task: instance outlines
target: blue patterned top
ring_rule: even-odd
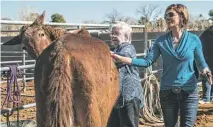
[[[135,98],[137,98],[141,100],[141,105],[142,107],[143,99],[142,88],[140,80],[138,68],[130,65],[118,62],[115,63],[119,71],[119,75],[120,91],[120,96],[118,100],[117,106],[120,107],[118,106],[122,107],[125,103],[126,102],[131,100]],[[114,51],[114,53],[119,55],[134,58],[136,58],[136,51],[133,45],[126,42],[120,44],[119,45]]]

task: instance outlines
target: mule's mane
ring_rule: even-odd
[[[57,39],[62,35],[66,33],[66,30],[62,28],[49,26],[43,25],[42,27],[45,32],[45,33],[50,39],[52,41]]]
[[[92,37],[81,33],[77,34],[73,33],[71,33],[73,37],[74,36],[79,37],[84,39],[88,41],[88,42],[92,41]],[[93,37],[93,39],[94,39],[94,38]]]
[[[72,36],[76,36],[86,39],[91,40],[91,36],[88,31],[84,28],[83,28],[77,32],[76,33],[72,33],[66,32],[66,30],[62,28],[58,27],[49,26],[45,25],[43,25],[41,26],[45,33],[50,39],[52,41],[56,40],[57,39],[63,35],[67,33],[74,35]],[[21,36],[28,28],[28,27],[32,27],[32,25],[28,26],[30,25],[25,25],[21,28],[20,33]],[[34,26],[36,29],[36,27],[40,27],[39,25],[38,26]]]
[[[61,36],[67,33],[72,34],[70,35],[86,39],[87,41],[91,41],[91,37],[88,31],[84,28],[83,28],[76,33],[72,33],[66,32],[66,30],[62,28],[58,27],[55,27],[43,25],[42,27],[45,32],[45,33],[51,40],[52,41],[57,39]]]
[[[61,36],[67,33],[65,29],[58,27],[56,27],[44,25],[42,27],[45,32],[45,33],[51,40],[52,41],[57,39]],[[89,39],[90,37],[90,35],[88,31],[85,30],[87,29],[82,29],[77,33],[71,33],[72,35],[85,38],[85,39]]]

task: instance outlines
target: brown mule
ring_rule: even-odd
[[[72,33],[66,33],[64,29],[59,29],[52,27],[43,25],[44,17],[44,13],[30,25],[21,27],[20,34],[4,44],[5,45],[11,45],[23,43],[27,51],[33,58],[37,59],[35,69],[34,81],[35,83],[36,105],[37,111],[36,110],[37,127],[71,127],[75,126],[88,127],[106,127],[109,116],[119,94],[119,90],[118,73],[110,54],[110,51],[107,45],[102,41],[92,37],[89,34],[85,29],[77,30]]]

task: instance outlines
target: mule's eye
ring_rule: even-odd
[[[41,36],[44,36],[44,33],[42,33]]]

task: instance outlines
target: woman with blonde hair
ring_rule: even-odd
[[[149,53],[147,54],[145,58],[139,58],[141,59],[125,57],[112,53],[112,57],[117,60],[121,62],[126,63],[130,65],[143,67],[147,67],[153,64],[161,54],[163,62],[163,71],[161,76],[160,97],[160,102],[163,113],[164,122],[166,127],[178,127],[178,113],[180,109],[180,127],[193,127],[196,117],[198,105],[198,94],[197,79],[195,75],[194,64],[193,65],[194,59],[199,71],[203,74],[212,77],[208,66],[205,61],[203,54],[201,42],[198,36],[184,29],[188,22],[189,18],[188,10],[184,5],[180,4],[173,4],[168,6],[165,12],[164,18],[165,18],[169,31],[164,35],[159,37],[150,49]]]

